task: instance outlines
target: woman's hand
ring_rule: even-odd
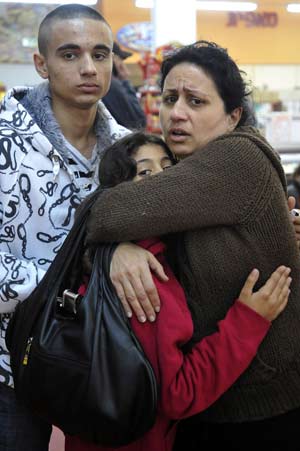
[[[259,272],[256,268],[250,273],[240,293],[239,298],[240,302],[244,303],[266,319],[272,322],[283,311],[287,304],[290,291],[289,286],[290,288],[291,278],[289,276],[291,269],[285,266],[280,266],[275,270],[267,281],[257,292],[253,292],[253,289],[259,277]]]
[[[120,243],[113,254],[110,271],[110,276],[119,298],[128,317],[132,317],[132,310],[140,322],[145,322],[148,317],[148,321],[154,321],[156,317],[156,312],[160,311],[160,300],[154,283],[152,277],[151,271],[155,272],[158,277],[163,281],[167,281],[168,279],[161,264],[158,261],[150,252],[132,243]]]

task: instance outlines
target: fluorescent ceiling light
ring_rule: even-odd
[[[208,0],[207,1],[203,0],[196,0],[196,6],[197,10],[218,11],[253,11],[257,9],[257,4],[252,2],[236,1],[226,1],[222,0],[218,1]],[[135,7],[146,8],[153,8],[153,0],[135,0]]]
[[[59,4],[76,3],[86,5],[93,5],[97,3],[97,0],[18,0],[0,0],[0,3],[10,3],[37,4]]]
[[[199,10],[214,11],[253,11],[257,9],[257,4],[252,2],[234,1],[221,1],[223,0],[217,1],[204,1],[200,0],[202,1],[197,1],[197,9]]]
[[[287,8],[286,6],[288,12],[295,13],[300,13],[300,3],[291,3],[287,5]]]
[[[135,0],[135,6],[139,8],[152,8],[153,6],[153,0]]]

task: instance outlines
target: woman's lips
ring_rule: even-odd
[[[187,134],[184,130],[178,129],[173,129],[169,131],[169,138],[174,142],[184,142],[188,136],[188,132]]]

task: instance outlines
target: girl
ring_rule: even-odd
[[[276,270],[261,289],[253,294],[252,290],[259,276],[257,269],[251,272],[240,294],[239,299],[235,301],[224,319],[218,323],[218,331],[205,338],[194,346],[189,354],[183,355],[181,348],[183,344],[190,340],[193,333],[192,320],[183,291],[164,257],[165,245],[160,239],[152,238],[137,243],[153,253],[163,266],[169,278],[168,282],[162,282],[153,274],[154,280],[161,300],[162,308],[155,322],[142,324],[134,317],[130,320],[132,327],[154,369],[160,388],[160,398],[156,422],[152,428],[140,439],[122,448],[122,451],[171,451],[176,433],[177,420],[193,415],[205,409],[227,390],[247,367],[256,353],[259,345],[268,331],[270,324],[284,308],[288,299],[290,281],[289,268],[282,266]],[[142,179],[168,169],[175,164],[175,159],[163,140],[156,136],[138,132],[128,135],[107,149],[100,163],[99,176],[102,187],[112,187],[122,182],[132,180],[138,182]],[[66,436],[66,451],[109,451],[112,449],[87,443],[76,437]],[[79,290],[83,295],[86,288],[84,284]]]

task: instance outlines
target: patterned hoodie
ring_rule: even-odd
[[[99,102],[95,130],[97,141],[91,160],[85,159],[78,151],[65,141],[51,110],[51,97],[47,83],[43,83],[35,88],[17,87],[8,92],[0,106],[0,382],[13,386],[8,353],[5,344],[5,333],[9,319],[17,304],[27,298],[42,278],[61,246],[73,223],[74,211],[79,204],[97,185],[96,169],[103,149],[129,131],[118,125],[101,102]]]

